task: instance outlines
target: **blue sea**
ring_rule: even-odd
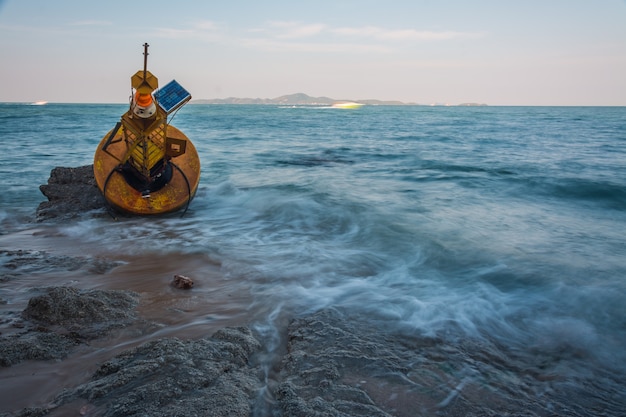
[[[127,109],[127,105],[0,104],[0,249],[36,250],[59,254],[101,257],[124,262],[109,274],[90,277],[36,270],[25,283],[0,284],[3,292],[22,292],[25,304],[30,286],[65,285],[94,288],[130,289],[141,294],[140,314],[162,325],[152,333],[119,341],[120,349],[154,336],[196,337],[227,325],[250,325],[276,333],[291,318],[331,307],[348,311],[398,332],[439,338],[455,343],[460,340],[491,341],[535,365],[539,354],[551,357],[552,372],[576,384],[587,384],[597,397],[604,391],[615,393],[607,408],[622,404],[626,374],[626,107],[489,107],[369,106],[353,109],[301,106],[188,104],[170,121],[193,141],[201,157],[202,173],[199,189],[187,212],[158,217],[83,216],[67,222],[35,222],[37,204],[46,200],[37,187],[46,183],[52,167],[90,165],[99,142]],[[197,282],[193,292],[182,294],[167,286],[173,274],[189,275]]]

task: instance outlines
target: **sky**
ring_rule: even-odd
[[[270,98],[296,93],[350,100],[376,99],[431,104],[482,103],[492,105],[557,105],[626,106],[626,0],[349,0],[225,1],[159,0],[145,1],[35,0],[0,0],[0,102],[126,103],[130,94],[130,77],[143,67],[143,43],[149,43],[148,69],[158,78],[161,87],[174,78],[197,99],[237,97]]]

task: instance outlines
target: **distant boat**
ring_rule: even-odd
[[[32,105],[45,105],[49,102],[47,101],[36,101],[32,103],[30,104]]]
[[[334,103],[330,106],[334,108],[347,109],[356,109],[362,107],[363,105],[362,103],[352,102],[337,102],[339,103]]]

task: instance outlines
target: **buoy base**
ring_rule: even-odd
[[[109,204],[115,209],[122,212],[141,215],[152,215],[163,214],[177,211],[187,207],[195,195],[200,180],[200,163],[198,154],[192,142],[179,130],[170,124],[167,129],[167,137],[185,142],[185,153],[172,158],[167,162],[170,178],[165,184],[161,183],[157,189],[152,190],[149,186],[144,189],[139,185],[130,180],[128,173],[124,173],[124,167],[121,162],[127,150],[121,128],[116,132],[111,131],[106,134],[98,146],[94,158],[94,174],[98,187]]]

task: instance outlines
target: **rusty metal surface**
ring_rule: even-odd
[[[170,125],[167,130],[168,137],[176,140],[185,142],[185,153],[171,159],[177,168],[173,170],[172,179],[161,189],[153,192],[147,197],[127,183],[123,175],[117,170],[127,151],[127,146],[123,138],[123,133],[120,129],[106,147],[106,151],[102,149],[111,136],[112,130],[104,136],[97,149],[94,158],[94,174],[98,185],[108,203],[119,211],[143,215],[160,214],[176,211],[186,206],[197,190],[200,177],[200,160],[194,145],[182,132],[175,127]]]

